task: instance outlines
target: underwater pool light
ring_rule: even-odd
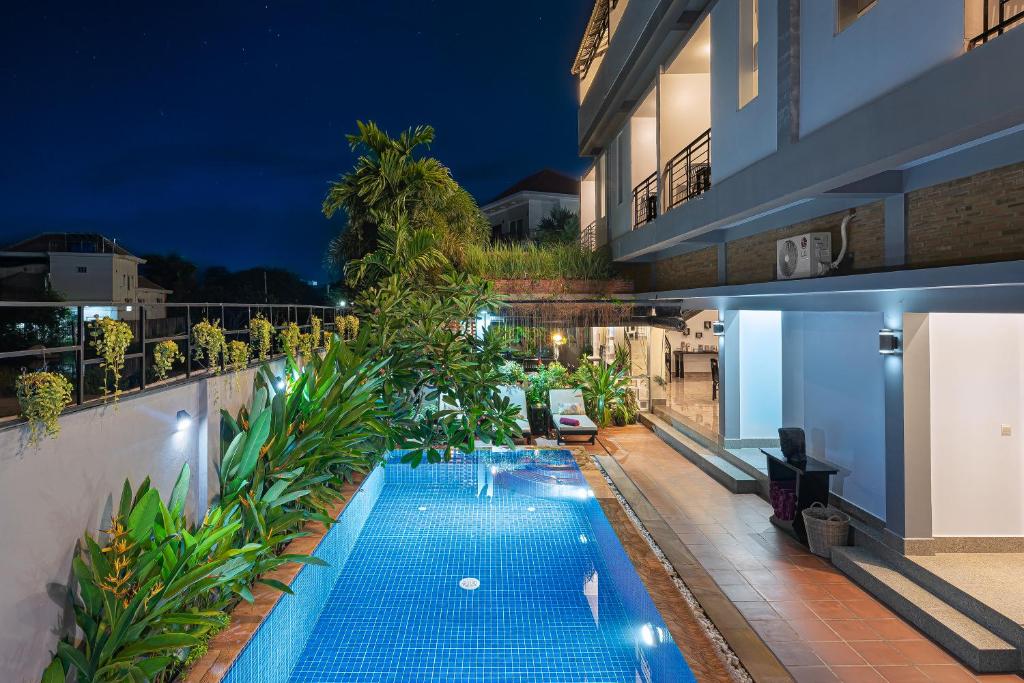
[[[645,646],[652,647],[655,645],[655,641],[654,632],[652,627],[649,623],[643,625],[640,630],[640,637]]]

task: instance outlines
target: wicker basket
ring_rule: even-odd
[[[812,553],[825,558],[830,558],[830,549],[834,546],[843,546],[847,545],[849,530],[849,516],[837,510],[828,508],[820,502],[816,502],[802,512],[809,547]]]

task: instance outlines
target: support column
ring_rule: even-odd
[[[886,197],[884,201],[884,258],[885,266],[892,267],[905,265],[906,257],[907,202],[905,193]]]
[[[777,118],[778,131],[777,146],[781,149],[799,140],[800,84],[800,0],[778,0],[778,47],[777,80],[778,95]]]
[[[929,554],[932,529],[930,422],[931,407],[930,384],[929,315],[909,314],[886,316],[886,325],[903,331],[902,341],[903,353],[886,357],[885,369],[886,497],[886,542],[904,554]]]
[[[720,431],[723,439],[740,439],[740,431],[740,320],[739,311],[720,311],[720,319],[725,323],[725,334],[719,338],[719,361],[720,383],[719,403]]]
[[[719,285],[724,285],[728,283],[727,264],[727,245],[724,241],[717,244],[717,279]]]

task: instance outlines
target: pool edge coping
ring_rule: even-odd
[[[254,599],[253,603],[240,602],[229,613],[231,620],[230,626],[210,640],[208,650],[179,681],[183,683],[220,683],[228,674],[232,666],[253,638],[262,624],[270,615],[285,593],[264,584],[255,584],[252,588]],[[330,532],[330,528],[319,522],[309,522],[303,528],[307,535],[293,540],[283,549],[282,554],[312,555]],[[362,485],[368,474],[358,473],[339,490],[343,500],[330,509],[329,515],[337,521]],[[291,562],[261,576],[265,579],[274,579],[288,586],[292,585],[305,565],[301,563]]]

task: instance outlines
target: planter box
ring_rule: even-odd
[[[502,294],[528,294],[532,295],[555,294],[603,294],[630,293],[634,291],[633,282],[618,278],[608,280],[587,280],[551,279],[531,280],[527,279],[515,280],[502,279],[492,281],[496,290]]]

